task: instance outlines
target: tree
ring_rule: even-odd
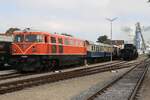
[[[110,42],[110,38],[109,40],[108,38],[105,34],[104,36],[99,36],[97,40],[97,42],[101,43],[110,44],[111,40]]]
[[[12,35],[13,33],[13,32],[21,30],[18,28],[10,28],[4,33],[7,35]]]

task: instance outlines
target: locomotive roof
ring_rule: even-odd
[[[43,35],[41,34],[45,35],[49,35],[59,37],[67,38],[74,39],[82,41],[86,41],[84,40],[82,40],[82,39],[69,36],[59,34],[49,33],[51,32],[46,32],[32,31],[17,31],[13,33],[16,34],[26,34],[24,33],[29,34],[39,34]]]
[[[86,40],[86,43],[87,41],[89,45],[99,45],[104,46],[108,46],[108,47],[112,45],[101,43],[95,42]]]

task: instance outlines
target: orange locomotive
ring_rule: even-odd
[[[50,69],[50,70],[55,67],[65,66],[67,65],[83,63],[84,59],[86,56],[86,45],[84,40],[81,40],[73,37],[56,34],[53,34],[45,32],[32,32],[27,31],[23,32],[15,32],[14,35],[14,41],[12,44],[12,51],[13,59],[15,62],[16,66],[18,66],[18,69],[22,71],[32,71],[44,69]]]

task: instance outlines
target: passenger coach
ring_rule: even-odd
[[[119,56],[119,52],[120,54],[119,49],[117,46],[112,46],[108,44],[99,43],[95,43],[90,41],[86,41],[87,47],[87,58],[88,62],[93,62],[101,60],[110,59],[111,55],[111,51],[112,53],[113,59],[116,58],[120,57]]]

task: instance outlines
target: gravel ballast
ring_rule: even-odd
[[[150,67],[149,67],[146,75],[142,85],[140,88],[140,89],[137,95],[138,95],[137,98],[137,100],[150,100]]]
[[[97,85],[100,86],[113,79],[121,75],[125,72],[129,70],[131,68],[123,68],[125,69],[121,69],[116,72],[105,72],[92,75],[82,77],[71,79],[66,80],[57,82],[44,85],[34,87],[25,89],[20,91],[15,92],[2,95],[0,95],[0,100],[68,100],[72,99],[81,93],[88,90],[92,87]]]

